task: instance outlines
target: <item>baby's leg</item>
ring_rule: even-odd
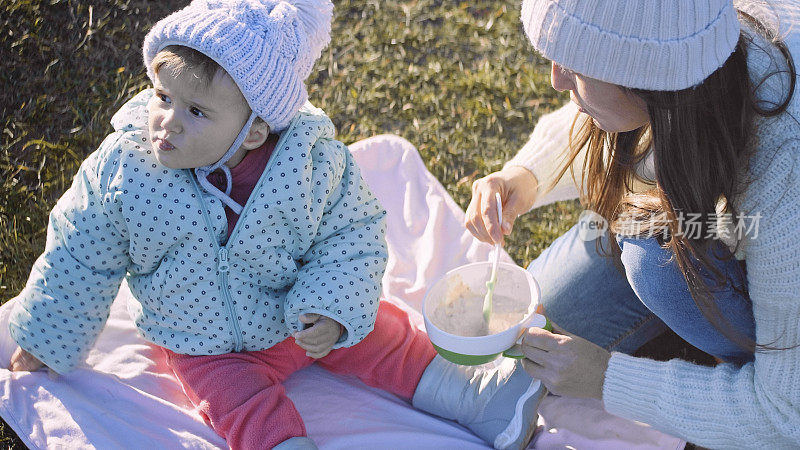
[[[400,308],[388,302],[380,302],[374,330],[361,342],[352,347],[333,350],[326,356],[316,361],[331,372],[356,376],[368,385],[380,388],[410,401],[424,371],[436,354],[426,334],[411,323],[407,314]]]
[[[208,356],[194,356],[177,354],[165,349],[168,363],[180,381],[186,394],[218,435],[225,438],[229,446],[234,449],[271,448],[291,438],[306,436],[304,424],[297,410],[286,394],[282,382],[292,373],[309,364],[309,360],[290,338],[265,351],[236,353]]]
[[[545,390],[522,369],[521,364],[509,363],[497,368],[469,367],[457,366],[437,356],[426,334],[411,324],[406,313],[391,303],[381,301],[374,330],[361,342],[353,347],[334,350],[327,356],[318,360],[321,365],[334,372],[355,375],[367,384],[386,390],[406,399],[411,399],[414,406],[426,412],[457,421],[491,444],[500,449],[523,448],[529,441],[536,427],[536,408]]]

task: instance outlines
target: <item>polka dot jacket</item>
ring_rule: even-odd
[[[50,215],[45,252],[37,259],[25,288],[20,294],[9,325],[14,340],[58,373],[67,372],[82,362],[102,329],[124,276],[135,298],[128,307],[139,330],[146,339],[179,353],[201,355],[267,349],[303,327],[298,318],[302,313],[320,313],[339,321],[347,330],[334,348],[353,346],[372,330],[378,307],[380,284],[387,258],[384,230],[385,211],[369,190],[345,145],[333,139],[335,127],[323,112],[307,103],[285,130],[227,242],[227,223],[222,202],[200,188],[191,170],[173,170],[160,165],[152,152],[147,130],[147,104],[153,90],[143,91],[129,101],[111,118],[115,131],[85,160],[68,191],[60,198]]]

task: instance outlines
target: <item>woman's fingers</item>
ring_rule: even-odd
[[[530,209],[518,191],[513,190],[508,193],[507,198],[504,199],[503,210],[503,219],[502,230],[505,235],[510,234],[513,229],[513,225],[518,217],[526,212]]]
[[[528,211],[533,205],[537,195],[538,183],[534,175],[525,168],[510,166],[475,181],[472,187],[473,196],[467,210],[465,225],[472,234],[480,240],[491,244],[504,242],[504,236],[510,234],[518,216]],[[503,224],[501,228],[498,217],[495,193],[500,194],[503,205]]]
[[[465,226],[471,234],[481,241],[493,244],[491,237],[487,231],[484,222],[481,212],[481,204],[484,193],[484,189],[480,185],[483,179],[476,181],[473,185],[473,196],[466,212]]]
[[[503,243],[504,236],[500,228],[500,218],[498,212],[496,197],[496,193],[500,193],[502,198],[502,194],[497,183],[487,179],[488,190],[481,195],[481,216],[487,233],[490,237],[491,243]]]
[[[555,323],[551,321],[550,324],[552,328],[552,332],[558,334],[559,334],[567,336],[574,336],[573,334],[563,329]]]
[[[466,225],[469,231],[477,238],[483,242],[494,244],[497,242],[503,243],[503,234],[500,230],[496,203],[495,194],[500,193],[503,197],[502,186],[494,173],[488,176],[477,180],[473,183],[473,196],[467,210],[466,221]]]
[[[527,212],[533,207],[538,194],[538,182],[535,176],[526,168],[515,166],[509,166],[503,169],[505,195],[504,198],[504,222],[512,226],[518,216]],[[510,226],[507,232],[512,231]]]
[[[550,392],[559,395],[566,395],[578,397],[590,397],[601,399],[604,378],[610,356],[609,352],[591,342],[556,327],[558,331],[566,334],[558,334],[535,328],[530,328],[523,338],[522,350],[527,362],[524,367],[533,376],[540,379]]]
[[[530,346],[522,346],[522,351],[526,359],[534,362],[541,366],[546,366],[547,364],[549,352],[536,347]]]
[[[556,350],[560,342],[563,338],[559,335],[537,327],[532,327],[528,329],[523,337],[522,346],[525,352],[529,347],[539,349],[547,352]]]
[[[535,378],[544,382],[545,379],[549,378],[548,376],[547,369],[543,366],[532,360],[526,358],[522,360],[522,364],[524,369],[531,377]]]

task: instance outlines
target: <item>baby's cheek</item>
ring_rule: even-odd
[[[155,130],[156,117],[155,113],[151,111],[148,114],[147,122],[149,135],[151,136],[154,134]]]

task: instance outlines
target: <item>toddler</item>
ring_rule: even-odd
[[[162,348],[167,362],[204,418],[234,448],[315,448],[281,383],[292,373],[315,362],[334,372],[351,375],[407,399],[420,409],[458,421],[499,449],[526,445],[535,426],[535,398],[523,400],[532,380],[517,366],[483,369],[457,367],[438,357],[424,333],[413,327],[404,311],[378,299],[385,264],[384,211],[366,185],[346,146],[334,139],[334,126],[323,112],[307,103],[306,79],[329,38],[332,4],[327,0],[198,0],[156,23],[144,41],[144,62],[153,86],[128,101],[112,119],[115,131],[84,161],[72,185],[51,211],[46,247],[17,301],[10,323],[11,335],[19,345],[11,360],[10,370],[35,370],[45,365],[61,374],[81,364],[104,325],[122,279],[126,277],[135,301],[128,307],[142,336]]]

